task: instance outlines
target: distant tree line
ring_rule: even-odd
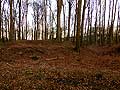
[[[32,40],[44,40],[51,39],[51,40],[55,39],[59,41],[59,42],[68,40],[72,40],[76,45],[75,49],[79,52],[81,47],[94,44],[95,45],[105,45],[110,44],[108,45],[116,44],[120,42],[120,1],[118,0],[53,0],[56,2],[56,6],[52,7],[52,1],[50,0],[33,0],[33,2],[30,0],[0,0],[0,40],[5,39],[10,41],[21,40],[28,40],[29,38]],[[28,14],[29,7],[32,7],[33,11],[32,15],[33,17],[33,21],[30,21],[34,24],[31,26],[29,25]],[[55,8],[54,11],[52,8]]]

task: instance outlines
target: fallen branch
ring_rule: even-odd
[[[53,57],[55,58],[48,58],[46,59],[47,61],[56,60],[59,58],[57,57]]]
[[[54,57],[52,58],[48,58],[45,60],[49,61],[53,60],[64,59],[64,57]]]

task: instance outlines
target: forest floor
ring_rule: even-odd
[[[1,45],[0,50],[0,90],[120,90],[120,45],[116,45],[111,47],[109,46],[91,46],[85,47],[80,49],[80,54],[75,52],[73,49],[74,45],[70,42],[59,43],[54,41],[17,41],[13,43],[5,43]]]

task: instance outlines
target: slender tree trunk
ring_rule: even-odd
[[[61,20],[60,17],[62,6],[63,2],[62,4],[62,0],[57,0],[57,33],[56,37],[59,42],[60,40],[61,35],[60,37],[61,29],[60,31],[61,27],[60,23],[61,25],[60,20]]]
[[[51,37],[52,35],[52,41],[54,37],[54,31],[53,24],[53,20],[54,16],[52,12],[52,31],[51,35],[52,33]]]
[[[90,26],[91,22],[90,17],[90,0],[88,2],[88,16],[87,14],[88,21],[87,34],[87,43],[89,46],[91,37],[90,32]]]
[[[105,26],[106,20],[105,22],[106,16],[105,18],[106,10],[106,0],[104,2],[104,6],[103,10],[104,8],[103,17],[103,30],[102,41],[102,45],[106,44],[105,43]]]
[[[9,36],[9,40],[12,41],[14,40],[14,35],[13,22],[13,9],[12,11],[13,7],[12,9],[13,5],[11,4],[13,4],[13,0],[10,0],[10,31]]]
[[[7,29],[8,27],[8,33],[6,34],[9,34],[10,30],[9,32],[9,18],[8,20],[8,24]],[[7,35],[7,36],[8,36],[9,35]],[[7,38],[8,40],[8,37]]]
[[[99,32],[99,45],[101,45],[101,28],[102,30],[101,23],[101,0],[99,0],[99,28],[98,26]]]
[[[34,40],[36,40],[36,30],[34,30]]]
[[[82,14],[82,18],[81,27],[81,41],[80,39],[81,43],[80,41],[82,47],[83,41],[83,35],[84,23],[85,14],[86,4],[86,0],[84,0],[83,10]]]
[[[21,30],[21,0],[19,0],[19,27],[18,36],[18,40],[22,39],[21,38],[21,34],[20,36]]]
[[[6,41],[8,36],[7,35],[8,30],[7,32],[7,22],[6,24],[6,31],[5,29],[6,33]]]
[[[118,6],[118,44],[120,41],[120,8]]]
[[[119,24],[117,19],[117,27],[115,39],[116,44],[118,44],[118,32],[119,26],[118,28]]]
[[[64,23],[64,37],[65,39],[66,31],[66,21],[64,20],[66,20],[65,16],[66,18],[65,13],[65,7],[63,3],[63,11]]]
[[[45,40],[49,39],[48,38],[48,34],[47,36],[48,31],[47,30],[47,5],[46,7],[47,3],[47,0],[44,1],[45,13]]]
[[[2,18],[1,9],[1,5],[2,1],[0,0],[0,40],[1,38],[1,24]]]
[[[78,4],[77,13],[77,27],[76,40],[76,47],[75,48],[77,52],[80,52],[80,28],[81,16],[81,12],[82,0],[78,0]]]
[[[24,40],[24,33],[23,29],[24,29],[22,25],[22,40]]]
[[[110,18],[111,14],[110,16],[111,8],[111,0],[108,2],[110,2],[109,5],[109,13],[108,22],[107,35],[107,42],[109,45],[110,41],[110,35],[109,31],[110,27]]]
[[[119,26],[120,20],[119,11],[119,7],[118,9],[118,13],[117,24],[116,37],[116,44],[119,43],[119,33],[120,27]]]
[[[116,8],[118,0],[116,0],[116,3],[115,4],[113,3],[112,16],[111,22],[110,33],[110,44],[114,43],[113,42],[113,32],[114,24],[116,13]],[[113,1],[114,3],[114,0]],[[114,9],[115,9],[115,10],[114,11]]]
[[[85,23],[85,30],[84,28],[85,32],[85,37],[84,40],[85,38],[84,44],[85,42],[85,46],[87,46],[87,24],[88,22],[87,21],[89,20],[85,19],[86,20]]]
[[[2,39],[4,39],[4,34],[3,36],[4,32],[3,30],[4,28],[3,19],[1,23],[2,23]]]
[[[76,19],[77,15],[75,13],[75,17],[74,26],[74,37],[73,42],[77,41],[76,40]]]
[[[97,44],[97,30],[98,32],[97,28],[98,30],[97,25],[97,19],[98,11],[98,7],[97,0],[96,1],[96,10],[95,23],[95,44]]]
[[[33,39],[33,28],[32,30],[32,41]]]
[[[39,14],[37,9],[37,27],[36,36],[36,40],[38,40],[38,36],[39,26]]]
[[[90,44],[94,43],[92,41],[92,17],[93,11],[93,7],[92,6],[91,11],[90,24]]]
[[[25,28],[26,32],[26,41],[27,39],[27,35],[28,33],[27,26],[28,28],[27,24],[27,11],[25,16],[26,18],[26,28],[25,26],[26,30]]]
[[[26,8],[27,6],[26,11],[26,16],[25,14],[26,22],[26,41],[27,39],[28,34],[27,36],[28,33],[28,28],[27,30],[28,26],[27,23],[28,25],[27,21],[29,20],[27,20],[28,8],[28,0],[26,0]]]
[[[44,28],[43,23],[43,14],[42,16],[42,41],[44,38],[44,29],[43,26]]]
[[[77,7],[78,9],[77,4],[77,0],[76,0],[76,4],[75,15],[74,28],[74,37],[73,42],[77,41],[76,40],[76,26],[77,14]]]
[[[70,36],[70,25],[71,13],[71,1],[67,2],[70,4],[68,4],[69,6],[69,10],[68,23],[68,33],[67,40],[69,40]]]
[[[33,34],[33,40],[36,40],[35,28],[34,27]]]
[[[111,23],[109,31],[110,36],[109,37],[109,42],[110,40],[109,44],[111,45],[112,44],[113,34],[113,25],[114,21],[113,23],[113,18],[114,14],[113,16],[114,12],[114,0],[113,0],[112,11],[111,19]]]

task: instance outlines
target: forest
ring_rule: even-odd
[[[0,90],[120,90],[120,0],[0,0]]]

